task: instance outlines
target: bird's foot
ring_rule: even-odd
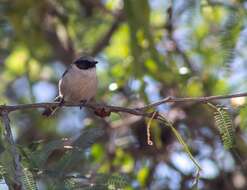
[[[44,116],[48,117],[52,115],[58,108],[63,106],[65,101],[64,100],[61,96],[57,96],[54,101],[54,103],[59,103],[59,104],[55,106],[47,107],[42,114]]]
[[[88,100],[81,100],[80,103],[81,103],[80,106],[80,110],[81,110],[83,106],[89,102]]]
[[[54,102],[59,103],[58,106],[58,107],[62,107],[64,105],[65,101],[63,97],[59,96],[57,96],[54,100]]]
[[[111,112],[112,111],[108,108],[103,106],[102,106],[98,107],[98,108],[94,110],[94,113],[98,116],[103,118],[106,117],[110,116]]]
[[[64,105],[65,101],[62,97],[59,101],[58,107],[62,107]]]

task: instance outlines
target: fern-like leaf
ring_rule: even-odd
[[[235,142],[234,137],[234,129],[230,115],[227,111],[227,108],[223,107],[215,106],[214,105],[215,109],[214,115],[215,123],[218,129],[222,140],[225,148],[228,149],[233,148]]]
[[[65,188],[70,190],[74,190],[79,188],[76,188],[76,184],[77,184],[75,180],[73,179],[67,179],[63,182],[65,183]]]
[[[23,175],[22,180],[26,190],[38,190],[35,180],[32,173],[27,169],[29,168],[23,168]]]
[[[127,182],[126,178],[120,175],[110,175],[109,177],[108,175],[107,183],[108,187],[112,187],[116,189],[122,188],[126,187],[127,183]]]
[[[3,179],[6,174],[6,170],[5,170],[4,166],[0,165],[0,179]]]
[[[235,47],[241,31],[242,24],[241,19],[239,15],[235,13],[233,13],[229,15],[226,20],[222,27],[220,34],[220,42],[222,50],[223,60],[226,65],[227,65],[233,61],[235,54]]]
[[[95,184],[94,184],[90,187],[84,189],[88,190],[92,190],[109,189],[116,190],[125,188],[128,184],[128,181],[126,177],[124,176],[119,175],[115,174],[98,174],[96,178]]]

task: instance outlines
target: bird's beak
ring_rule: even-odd
[[[94,64],[97,64],[98,62],[99,61],[94,61]]]

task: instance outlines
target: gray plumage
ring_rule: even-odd
[[[59,96],[63,98],[65,102],[72,102],[74,103],[82,101],[88,101],[93,98],[96,94],[98,82],[97,83],[96,68],[94,68],[96,67],[83,70],[84,69],[79,69],[76,65],[72,65],[68,70],[66,74],[60,79],[59,84]]]
[[[96,66],[97,62],[91,57],[80,57],[79,59],[75,60],[71,66],[65,71],[62,77],[59,81],[59,95],[57,99],[61,102],[66,101],[64,102],[78,103],[82,101],[89,101],[93,98],[94,98],[97,92],[98,81],[97,79],[96,70]],[[43,112],[43,115],[48,116],[49,116],[54,113],[55,109],[56,110],[56,106],[55,108],[51,108],[47,109]]]

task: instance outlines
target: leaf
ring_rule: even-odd
[[[96,177],[95,184],[94,184],[90,187],[86,188],[87,190],[91,190],[108,189],[115,190],[122,189],[128,185],[128,181],[126,177],[121,175],[115,174],[98,174]]]
[[[7,146],[5,151],[0,155],[0,166],[1,174],[4,179],[6,183],[7,184],[9,185],[14,183],[15,181],[15,169],[14,169],[12,156],[8,150],[10,148]]]
[[[173,127],[172,123],[164,117],[161,115],[159,115],[160,119],[163,121],[166,126],[170,128],[175,136],[179,142],[183,147],[185,151],[188,155],[191,160],[195,165],[197,169],[197,174],[196,179],[199,179],[200,175],[199,175],[201,170],[202,170],[199,164],[194,157],[191,152],[188,145],[187,144],[183,139],[179,132],[177,131],[175,127]]]
[[[38,190],[35,180],[32,173],[27,169],[29,168],[23,168],[23,178],[22,176],[23,183],[25,187],[26,190]]]
[[[73,179],[66,179],[64,183],[65,183],[65,185],[66,189],[67,189],[71,190],[76,189],[76,184],[77,184],[75,180]]]
[[[123,188],[127,186],[128,183],[126,177],[120,175],[114,174],[112,175],[107,175],[107,184],[108,188],[110,186],[115,187],[115,189]],[[100,182],[98,179],[98,183]],[[100,177],[103,179],[105,178]]]
[[[26,48],[22,47],[19,47],[15,49],[12,54],[9,55],[6,60],[6,65],[9,73],[16,75],[22,75],[24,73],[25,69],[25,64],[28,59],[28,52]]]
[[[144,167],[140,169],[137,174],[137,179],[141,186],[143,187],[145,186],[149,176],[150,170],[148,167]]]
[[[231,13],[227,18],[226,21],[223,26],[220,33],[220,41],[223,54],[223,58],[225,63],[228,64],[232,61],[235,55],[235,48],[241,29],[242,23],[240,18],[239,15],[234,12],[235,13]]]
[[[54,190],[77,190],[81,189],[80,186],[81,184],[79,182],[80,180],[75,179],[71,178],[73,179],[66,179],[62,181],[63,180],[57,180],[56,178],[54,185]]]
[[[187,144],[183,139],[179,132],[171,125],[168,126],[172,129],[172,131],[178,140],[179,142],[183,147],[185,151],[188,155],[191,160],[195,165],[200,172],[201,168],[200,166],[195,159],[190,150],[188,145]]]
[[[227,111],[227,108],[225,107],[219,106],[215,106],[211,104],[207,104],[211,107],[215,109],[214,115],[215,123],[218,129],[222,140],[225,148],[228,149],[233,148],[235,143],[234,135],[235,129],[234,129],[230,115]]]
[[[216,126],[218,127],[223,143],[225,148],[229,149],[233,147],[234,145],[234,130],[231,119],[229,114],[226,110],[225,108],[218,108],[218,109],[214,114]]]
[[[3,165],[0,165],[0,178],[5,178],[3,177],[7,174],[6,173],[5,169]]]

